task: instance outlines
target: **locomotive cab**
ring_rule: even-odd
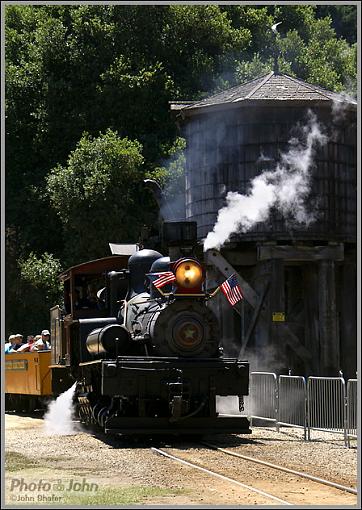
[[[94,329],[117,323],[117,315],[121,300],[125,298],[128,289],[127,270],[128,255],[114,255],[74,266],[60,274],[59,278],[63,283],[63,304],[54,306],[50,311],[52,347],[51,355],[52,387],[53,392],[57,395],[69,388],[77,378],[79,373],[79,363],[92,359],[85,346],[86,337]]]

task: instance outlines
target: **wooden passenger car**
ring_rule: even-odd
[[[50,398],[52,393],[51,386],[51,373],[50,371],[51,351],[44,351],[42,352],[33,352],[11,353],[5,355],[5,381],[6,407],[10,409],[32,411],[37,405],[41,404],[41,400]]]

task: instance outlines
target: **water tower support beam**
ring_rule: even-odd
[[[235,273],[238,281],[243,293],[244,297],[249,304],[255,309],[259,302],[259,296],[253,288],[249,284],[218,251],[213,249],[214,250],[208,250],[205,254],[205,262],[209,265],[214,266],[227,278]],[[278,328],[282,340],[290,346],[297,354],[300,358],[309,360],[311,358],[311,354],[300,341],[287,324],[283,323]],[[259,318],[267,328],[270,326],[271,319],[267,313],[261,307],[259,315]]]

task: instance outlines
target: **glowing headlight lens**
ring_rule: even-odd
[[[175,275],[177,284],[184,288],[193,288],[201,285],[203,278],[203,274],[202,269],[199,264],[191,260],[186,260],[178,265]]]

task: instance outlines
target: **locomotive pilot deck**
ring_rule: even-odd
[[[106,432],[126,434],[182,434],[245,433],[250,433],[249,422],[245,416],[229,416],[221,415],[216,412],[216,396],[238,395],[242,404],[243,398],[248,392],[249,366],[247,362],[226,358],[193,359],[148,357],[148,358],[121,356],[113,360],[96,360],[81,364],[85,378],[85,390],[81,399],[82,404],[88,407],[86,389],[92,393],[92,380],[96,369],[101,382],[100,395],[111,397],[114,403],[119,400],[138,400],[134,415],[122,412],[122,405],[116,406],[118,410],[107,417],[106,409],[97,408],[92,414],[103,413],[102,422]],[[163,401],[169,403],[172,416],[165,416],[162,411],[162,406],[156,406]],[[195,407],[193,411],[185,411],[185,403],[194,400]]]

